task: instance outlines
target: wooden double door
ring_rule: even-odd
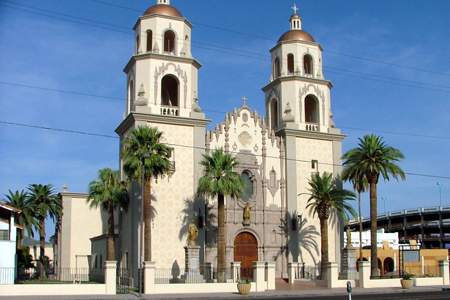
[[[241,262],[241,278],[246,278],[253,279],[253,261],[258,261],[258,251],[257,247],[258,247],[257,241],[254,235],[248,232],[244,232],[237,235],[234,242],[234,261]]]

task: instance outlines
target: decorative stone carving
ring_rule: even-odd
[[[250,204],[251,203],[247,202],[244,209],[243,224],[245,226],[246,226],[250,225],[251,215],[251,209]]]
[[[248,146],[250,146],[253,140],[253,139],[250,134],[246,131],[243,131],[238,137],[238,139],[241,144],[244,148],[248,148]]]
[[[197,246],[196,241],[195,241],[198,236],[198,230],[195,224],[195,222],[196,221],[192,220],[189,226],[188,233],[188,245],[191,246]]]

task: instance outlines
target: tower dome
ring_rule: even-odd
[[[298,8],[294,3],[294,7],[291,8],[294,10],[294,14],[290,17],[289,23],[290,21],[290,31],[286,32],[279,38],[278,43],[283,41],[298,40],[302,40],[310,42],[315,42],[314,38],[307,32],[301,29],[302,25],[302,21],[301,17],[297,13]]]
[[[311,42],[315,42],[314,38],[307,32],[303,30],[290,30],[286,32],[279,38],[278,43],[283,41],[296,40],[302,40]]]
[[[144,16],[147,15],[157,14],[175,17],[183,17],[181,13],[174,7],[170,5],[170,1],[168,0],[158,0],[157,4],[151,7],[145,11]]]

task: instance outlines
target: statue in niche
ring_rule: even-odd
[[[194,220],[192,220],[189,226],[188,233],[188,246],[195,246],[197,245],[195,241],[198,236],[198,230],[195,224]]]
[[[251,203],[247,202],[244,208],[244,215],[243,224],[245,225],[249,225],[250,223],[251,213],[251,209],[250,204]]]

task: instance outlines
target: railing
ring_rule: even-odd
[[[319,131],[319,125],[316,123],[306,123],[306,130],[309,131]]]
[[[319,279],[321,278],[320,274],[320,270],[319,267],[315,266],[300,266],[299,273],[299,278],[304,279],[310,279],[314,280]]]
[[[81,283],[90,282],[104,283],[104,269],[74,268],[61,268],[53,270],[47,270],[41,275],[37,270],[33,269],[29,269],[19,272],[18,274],[16,283],[23,284],[71,284],[69,283],[77,284]]]
[[[204,265],[197,269],[187,269],[176,267],[172,268],[160,269],[155,269],[155,284],[175,284],[198,283],[227,282],[228,279],[231,279],[231,269],[229,268],[221,270],[222,269],[212,268],[208,265]]]
[[[177,107],[172,106],[168,106],[162,105],[161,106],[160,114],[163,115],[178,116],[179,111]]]

